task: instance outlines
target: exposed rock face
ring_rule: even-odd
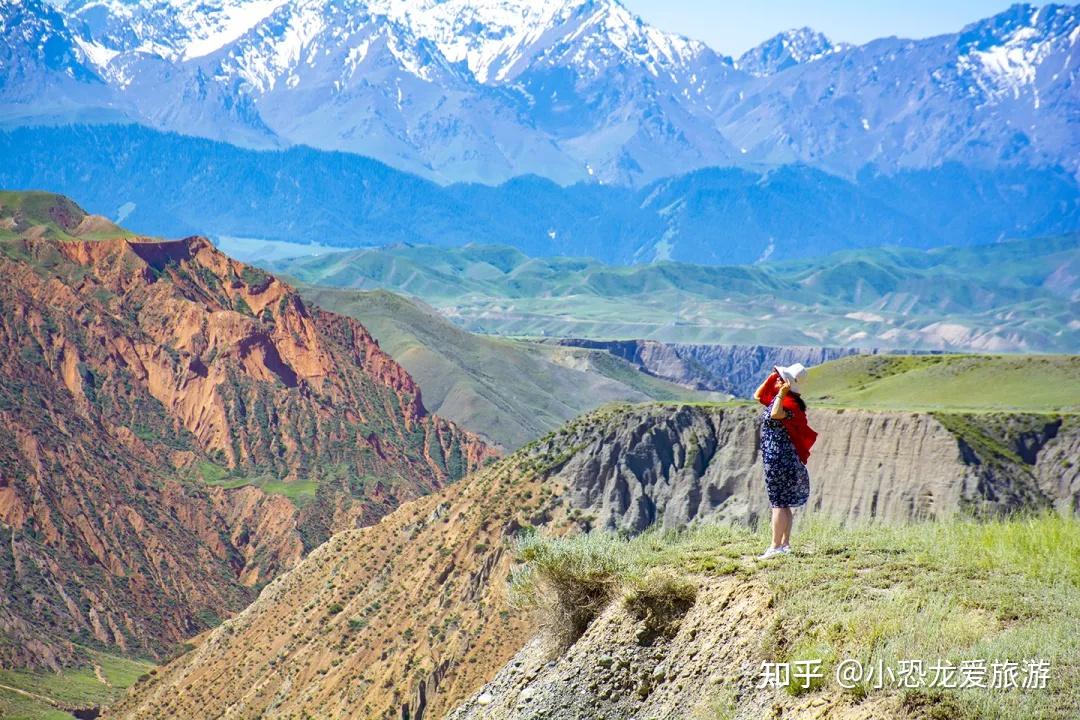
[[[990,512],[1043,507],[1076,508],[1079,469],[1064,466],[1061,459],[1075,452],[1080,432],[1075,419],[1011,416],[1005,427],[985,427],[978,417],[810,408],[809,421],[820,434],[810,458],[811,494],[808,508],[842,518],[878,518],[895,521],[946,517],[961,508]],[[596,526],[639,532],[655,523],[674,528],[704,518],[750,523],[768,515],[757,436],[760,407],[685,407],[639,406],[619,411],[601,427],[583,426],[579,435],[554,441],[577,449],[552,477],[567,486],[572,504],[592,514]]]
[[[222,255],[203,237],[171,242],[144,242],[52,195],[0,195],[0,278],[0,470],[0,581],[5,589],[0,612],[0,663],[56,666],[78,660],[77,643],[95,642],[124,651],[160,657],[171,646],[251,602],[256,590],[337,529],[375,520],[401,502],[437,488],[475,468],[489,452],[475,437],[426,412],[413,382],[356,321],[308,309],[288,285]],[[252,487],[228,490],[203,484],[208,472],[319,483],[314,500],[300,511],[286,499]]]
[[[727,393],[739,397],[750,397],[762,378],[776,365],[788,365],[798,362],[808,367],[863,351],[853,348],[801,346],[779,346],[669,343],[651,340],[605,341],[582,339],[564,339],[560,344],[604,350],[637,365],[646,373],[697,389]]]
[[[672,720],[721,717],[708,703],[722,697],[722,687],[737,687],[742,702],[740,717],[828,718],[832,720],[870,720],[906,717],[894,699],[875,697],[856,703],[834,691],[826,697],[796,698],[784,691],[754,688],[754,662],[774,620],[770,591],[760,578],[702,578],[694,604],[678,624],[678,633],[647,645],[640,640],[643,625],[619,602],[612,603],[567,651],[554,658],[544,638],[532,639],[487,685],[448,715],[447,720],[524,720],[543,716],[563,720]]]
[[[755,435],[757,409],[740,406],[648,405],[607,408],[585,416],[464,481],[403,506],[373,526],[338,534],[262,592],[257,601],[112,709],[109,718],[186,717],[280,718],[303,716],[428,719],[440,717],[479,688],[525,644],[529,628],[510,610],[506,582],[510,568],[509,540],[527,524],[558,534],[597,526],[639,531],[656,522],[671,528],[705,517],[749,522],[767,511]],[[1056,497],[1063,507],[1076,505],[1077,470],[1060,480],[1050,466],[1075,448],[1080,436],[1074,420],[1015,417],[992,423],[962,416],[953,426],[924,414],[812,411],[811,421],[823,435],[810,461],[814,487],[810,509],[844,516],[900,519],[944,516],[967,506],[992,511],[1023,507],[1045,507]],[[694,683],[710,662],[735,661],[739,648],[714,647],[691,663],[692,642],[680,656],[692,670],[682,679]],[[614,616],[589,632],[623,637],[630,631]],[[705,592],[710,602],[754,600],[719,586]],[[529,649],[522,657],[524,675],[541,666]],[[656,698],[656,709],[676,707],[682,695]],[[576,666],[573,662],[539,670],[553,678]],[[505,717],[467,706],[463,717]],[[496,682],[519,688],[520,677],[506,676]],[[565,684],[554,687],[551,697],[571,691]]]

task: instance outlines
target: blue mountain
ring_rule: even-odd
[[[272,151],[253,151],[222,143],[130,126],[29,127],[0,133],[0,188],[48,188],[75,197],[88,210],[120,220],[134,231],[170,236],[199,233],[351,247],[405,243],[457,246],[473,243],[510,244],[532,256],[591,256],[607,262],[637,263],[668,259],[705,264],[739,263],[813,256],[836,250],[888,244],[914,248],[989,243],[1004,238],[1056,234],[1080,228],[1080,195],[1075,178],[1064,170],[1004,166],[987,170],[951,163],[932,168],[885,173],[869,167],[850,180],[801,164],[762,170],[734,168],[700,170],[634,188],[585,183],[565,187],[538,176],[524,176],[496,186],[468,183],[444,186],[357,155],[298,147]]]

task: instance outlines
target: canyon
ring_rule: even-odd
[[[854,348],[809,346],[782,346],[668,343],[652,340],[595,340],[574,338],[555,341],[562,345],[602,350],[631,363],[650,375],[700,390],[726,393],[738,397],[750,397],[760,382],[775,366],[801,363],[808,367],[860,352]]]

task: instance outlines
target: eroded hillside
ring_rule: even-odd
[[[81,662],[80,645],[89,643],[153,657],[250,602],[256,590],[336,530],[373,521],[402,502],[431,491],[479,466],[489,451],[474,436],[426,412],[414,382],[355,321],[308,308],[293,290],[269,275],[222,256],[204,237],[163,243],[135,237],[63,198],[43,193],[0,194],[0,420],[0,578],[6,593],[0,616],[3,664],[56,666]],[[283,490],[312,489],[299,505],[257,488],[270,478]]]
[[[523,645],[531,633],[525,615],[511,609],[506,582],[513,561],[507,543],[528,526],[556,535],[599,527],[637,532],[649,526],[679,527],[694,519],[725,518],[750,521],[765,511],[753,428],[756,409],[735,405],[616,406],[592,413],[463,481],[400,508],[373,526],[336,535],[293,570],[271,584],[249,608],[206,636],[193,651],[168,664],[109,712],[108,717],[283,718],[310,715],[320,717],[439,718],[477,689]],[[1079,471],[1063,462],[1080,451],[1080,435],[1074,417],[1021,416],[997,423],[965,416],[965,425],[951,425],[925,414],[819,410],[810,417],[824,435],[810,462],[816,488],[810,507],[841,516],[895,519],[945,517],[965,506],[988,512],[1019,508],[1076,507]]]
[[[1080,705],[1077,641],[1080,636],[1080,525],[1071,517],[1046,514],[984,521],[959,518],[927,523],[852,525],[819,518],[799,522],[790,554],[770,561],[758,559],[766,534],[731,525],[701,525],[679,533],[649,533],[627,540],[609,532],[558,538],[529,535],[515,546],[521,564],[512,581],[515,600],[536,610],[541,630],[494,678],[447,717],[451,720],[524,720],[541,717],[575,720],[756,720],[767,718],[802,720],[1013,720],[1020,718],[1073,720]],[[1004,667],[1015,670],[1015,683],[1002,681]]]

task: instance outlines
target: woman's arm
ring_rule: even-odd
[[[767,386],[768,386],[775,381],[776,372],[774,371],[763,381],[755,391],[753,395],[754,399],[760,402],[763,394]]]
[[[770,416],[774,419],[783,419],[786,415],[786,411],[783,406],[783,400],[791,388],[786,381],[781,384],[778,392],[772,404],[770,411]]]

